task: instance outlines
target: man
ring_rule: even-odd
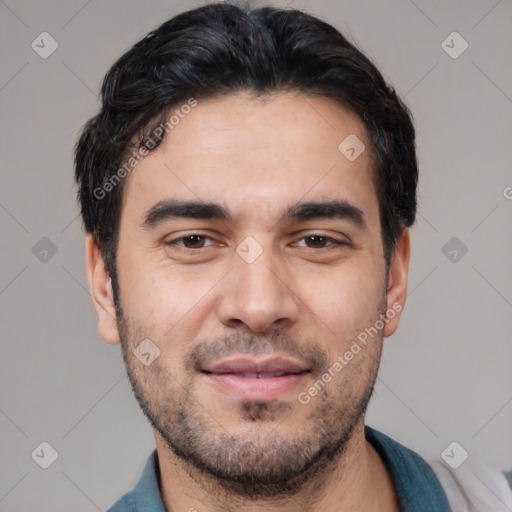
[[[414,130],[409,113],[372,63],[331,26],[299,11],[265,8],[250,10],[220,3],[182,13],[146,36],[117,61],[104,79],[101,112],[87,123],[77,145],[75,162],[81,210],[87,233],[86,267],[102,338],[110,344],[120,343],[134,394],[154,430],[156,446],[135,489],[118,501],[109,511],[381,511],[447,511],[478,499],[460,478],[364,424],[365,413],[376,381],[384,338],[395,333],[405,303],[410,246],[408,229],[415,220],[417,175]],[[492,471],[485,504],[512,503],[504,477]]]

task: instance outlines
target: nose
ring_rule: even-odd
[[[250,263],[246,261],[237,254],[234,255],[234,267],[222,282],[219,292],[221,297],[218,309],[218,315],[223,324],[230,327],[239,329],[242,324],[253,333],[260,333],[278,328],[284,328],[297,322],[299,317],[299,306],[300,302],[294,290],[293,281],[284,263],[280,264],[278,255],[273,254],[272,249],[265,249],[258,258]]]

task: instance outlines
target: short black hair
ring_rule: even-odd
[[[122,55],[106,74],[101,91],[101,111],[87,122],[75,147],[75,177],[79,187],[78,198],[86,231],[94,236],[114,285],[114,296],[117,290],[116,259],[124,183],[123,177],[143,154],[154,150],[164,138],[151,136],[159,126],[168,126],[173,108],[199,100],[240,92],[250,92],[256,96],[281,92],[296,92],[335,100],[362,119],[370,138],[373,178],[379,203],[382,239],[386,264],[390,261],[397,240],[403,229],[414,224],[416,212],[416,192],[418,177],[414,129],[410,112],[372,62],[331,25],[303,11],[265,7],[253,9],[226,3],[215,3],[181,13],[151,32]]]

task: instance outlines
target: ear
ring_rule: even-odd
[[[388,277],[387,300],[388,322],[386,322],[384,330],[384,337],[390,336],[395,332],[398,327],[400,316],[406,301],[407,289],[408,272],[410,256],[410,234],[408,228],[404,228],[396,244],[395,249],[390,264]]]
[[[92,235],[87,235],[86,242],[86,268],[87,276],[96,314],[98,318],[98,331],[103,340],[110,344],[120,344],[120,338],[117,323],[111,279],[106,271],[103,259],[98,246]]]

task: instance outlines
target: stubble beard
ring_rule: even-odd
[[[364,416],[373,392],[379,366],[382,338],[374,341],[380,346],[372,349],[372,355],[367,363],[364,390],[356,395],[343,385],[343,378],[328,385],[307,405],[290,404],[285,402],[240,402],[239,413],[244,429],[232,434],[214,417],[222,412],[211,413],[194,395],[193,382],[188,378],[180,384],[157,359],[148,367],[143,366],[133,355],[134,348],[144,338],[140,329],[133,329],[128,325],[119,304],[118,311],[118,324],[127,372],[134,395],[142,411],[167,446],[170,455],[182,462],[183,468],[190,476],[210,492],[237,497],[241,499],[264,500],[293,495],[310,485],[311,491],[319,490],[327,479],[323,477],[331,472],[343,457],[355,428]],[[290,422],[294,407],[310,407],[306,420],[301,420],[302,428],[293,436],[281,425]],[[240,346],[240,338],[245,350],[249,346],[261,348],[260,339],[234,336],[232,345]],[[328,366],[325,352],[323,358],[315,344],[316,353],[324,374]],[[271,339],[279,344],[282,338]]]

